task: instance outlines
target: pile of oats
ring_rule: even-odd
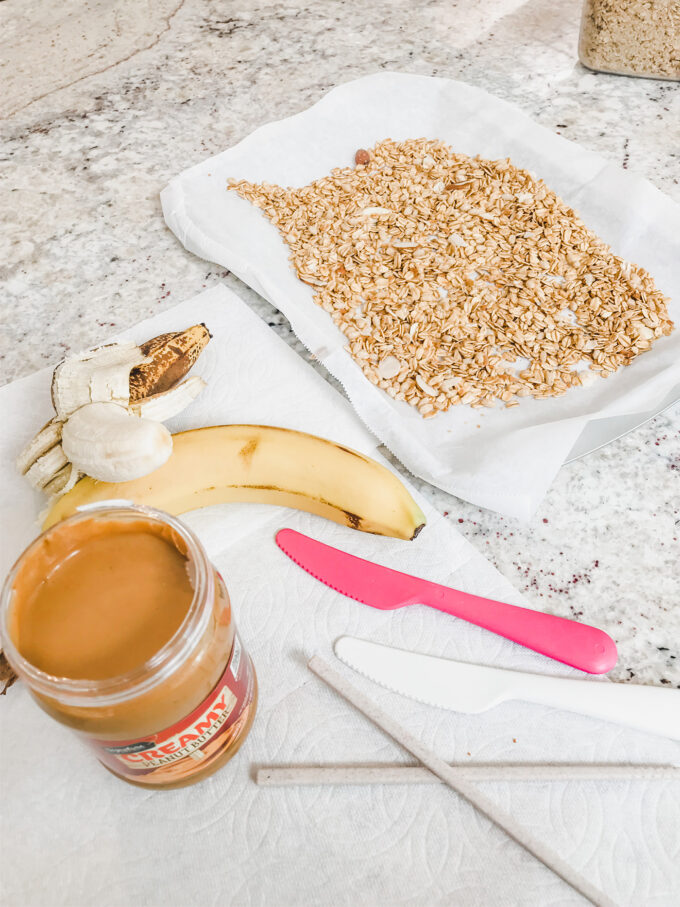
[[[493,161],[456,154],[444,142],[422,139],[397,142],[388,139],[357,153],[357,166],[336,169],[302,189],[232,180],[230,187],[264,211],[292,250],[291,260],[300,279],[315,289],[314,301],[327,311],[348,340],[348,350],[370,380],[397,400],[407,401],[427,417],[460,403],[476,406],[516,405],[518,396],[555,397],[597,375],[606,377],[651,347],[655,339],[672,331],[665,299],[647,272],[618,258],[552,190],[508,160]]]

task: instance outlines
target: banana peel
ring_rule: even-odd
[[[361,531],[409,540],[415,538],[426,522],[424,515],[403,484],[391,471],[365,455],[339,444],[313,435],[278,427],[251,425],[225,425],[192,430],[173,435],[173,452],[165,464],[149,474],[129,482],[107,483],[84,477],[67,493],[53,502],[45,516],[44,530],[74,513],[82,506],[114,499],[155,507],[175,515],[217,503],[232,502],[268,503],[307,511]]]
[[[140,345],[141,352],[145,358],[144,362],[132,368],[129,377],[129,402],[133,403],[167,391],[178,383],[189,372],[212,337],[204,322],[180,331],[164,333]]]
[[[118,411],[122,407],[141,419],[162,423],[185,409],[206,385],[198,375],[183,380],[212,337],[203,323],[178,331],[164,333],[138,346],[133,341],[117,341],[63,359],[54,370],[51,388],[52,400],[56,415],[29,443],[17,458],[17,467],[33,486],[52,496],[67,493],[85,473],[105,481],[111,479],[111,463],[122,463],[129,453],[130,445],[121,430]],[[167,459],[166,440],[172,445],[167,431],[167,439],[140,461],[137,476],[151,471]],[[67,458],[61,436],[68,437],[70,420],[86,421],[91,413],[92,418],[77,445],[71,444]],[[101,404],[111,416],[107,432],[102,415]],[[122,468],[115,480],[131,479],[130,471]],[[89,443],[96,436],[99,444]]]

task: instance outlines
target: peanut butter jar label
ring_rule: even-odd
[[[147,784],[167,784],[181,780],[201,770],[221,754],[237,735],[253,696],[254,674],[249,657],[243,650],[238,635],[235,634],[231,655],[222,676],[208,697],[185,718],[170,727],[140,739],[119,741],[89,740],[100,760],[115,773],[131,780],[140,780]]]

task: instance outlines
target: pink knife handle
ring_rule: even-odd
[[[419,596],[418,601],[467,621],[580,670],[595,674],[605,673],[615,666],[618,656],[616,645],[609,635],[600,629],[565,618],[480,597],[424,581],[424,595]]]

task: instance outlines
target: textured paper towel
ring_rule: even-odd
[[[171,181],[161,196],[166,222],[188,250],[225,266],[281,310],[301,340],[343,385],[362,420],[413,473],[464,499],[515,517],[530,517],[589,418],[648,412],[680,382],[680,329],[610,379],[554,399],[523,399],[517,408],[478,409],[459,406],[426,421],[415,410],[372,385],[344,349],[346,341],[327,313],[313,303],[313,290],[295,277],[283,239],[260,211],[226,188],[228,177],[299,186],[328,173],[333,167],[351,165],[357,147],[369,147],[382,138],[404,139],[424,136],[446,140],[456,151],[491,158],[507,157],[545,179],[618,254],[647,268],[667,295],[673,297],[671,315],[680,324],[680,256],[676,253],[680,226],[680,207],[644,179],[607,163],[603,158],[541,127],[514,107],[477,88],[455,81],[393,73],[382,73],[341,85],[304,113],[261,128],[234,147],[190,169]]]
[[[215,507],[188,516],[229,585],[240,633],[254,660],[260,684],[259,711],[251,733],[235,761],[198,786],[169,792],[149,792],[125,785],[104,771],[68,732],[42,714],[19,683],[0,701],[2,805],[1,863],[4,903],[13,907],[151,907],[363,905],[568,906],[584,903],[570,889],[444,788],[394,787],[258,790],[251,778],[251,766],[258,763],[389,761],[408,758],[395,745],[308,672],[305,661],[315,652],[332,661],[332,641],[344,633],[460,659],[563,674],[576,673],[483,631],[421,606],[383,614],[345,598],[307,576],[280,552],[272,539],[277,528],[288,525],[355,553],[488,596],[520,602],[517,592],[439,515],[423,503],[429,524],[414,543],[373,537],[294,511],[251,505]],[[484,784],[484,790],[622,904],[669,907],[680,885],[678,826],[679,785],[632,783]],[[219,286],[129,331],[138,340],[203,319],[215,335],[196,367],[210,385],[174,428],[233,421],[279,424],[324,435],[376,456],[376,443],[343,399],[227,290]],[[465,716],[428,708],[381,689],[339,665],[342,670],[444,758],[478,760],[677,761],[679,745],[565,712],[514,703],[480,716]],[[49,414],[49,373],[44,371],[0,390],[0,465],[3,572],[31,535],[40,501],[14,473],[12,461],[21,445]]]

